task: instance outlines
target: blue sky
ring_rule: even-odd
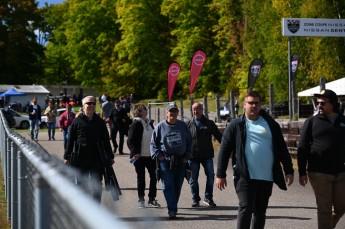
[[[58,4],[63,2],[65,0],[37,0],[38,4],[39,2],[39,7],[43,7],[46,1],[48,4]]]

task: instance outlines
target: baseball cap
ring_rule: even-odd
[[[176,104],[174,103],[169,103],[166,109],[168,111],[173,110],[171,109],[176,109],[178,112],[179,110]]]
[[[322,90],[319,94],[314,94],[315,97],[320,98],[318,97],[323,97],[328,98],[331,103],[334,104],[338,102],[337,94],[333,91],[328,89],[324,89],[326,90]]]

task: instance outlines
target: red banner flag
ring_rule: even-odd
[[[180,65],[176,63],[172,63],[169,67],[168,72],[168,99],[170,102],[174,89],[174,88],[176,84],[177,79],[180,72]]]
[[[206,59],[206,55],[203,51],[199,50],[195,52],[192,58],[192,63],[190,73],[190,86],[189,91],[190,95],[192,93],[202,68],[204,63]]]

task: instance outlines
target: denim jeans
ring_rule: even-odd
[[[28,121],[30,121],[30,133],[32,140],[33,138],[36,139],[38,138],[39,126],[40,120],[38,119],[33,119]]]
[[[55,132],[56,122],[47,122],[48,134],[49,139],[50,141],[52,137],[54,140],[55,136]]]
[[[309,172],[308,174],[309,180],[315,194],[317,207],[318,228],[321,229],[330,228],[334,228],[339,220],[345,213],[345,200],[344,196],[345,184],[345,173],[343,172],[335,175],[315,172]],[[333,211],[331,210],[333,206]]]
[[[200,201],[201,199],[199,193],[199,187],[198,180],[200,167],[200,163],[203,166],[206,177],[207,177],[205,190],[204,197],[208,199],[212,199],[213,197],[214,174],[214,170],[213,159],[211,158],[206,158],[202,159],[190,159],[189,162],[189,169],[191,170],[192,174],[192,178],[190,184],[192,196],[192,199],[196,201]]]
[[[185,166],[186,165],[181,162],[180,162],[175,165],[171,167],[170,164],[170,160],[164,159],[166,160],[160,161],[159,166],[161,175],[162,185],[162,189],[165,199],[167,203],[168,211],[169,216],[173,216],[177,214],[177,210],[178,210],[177,206],[179,199],[184,179],[185,171]]]
[[[70,131],[71,126],[70,125],[67,129],[63,129],[63,134],[64,144],[64,148],[65,150],[67,146],[68,136],[68,135]]]
[[[268,205],[269,199],[272,193],[273,182],[260,180],[250,180],[240,177],[236,185],[236,192],[239,200],[239,204],[237,220],[237,229],[248,229],[252,228],[259,229],[263,229],[265,225],[266,216],[266,212]]]

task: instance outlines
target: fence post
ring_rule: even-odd
[[[204,109],[204,113],[205,117],[209,118],[208,113],[208,109],[207,96],[204,96],[203,99]]]
[[[234,94],[234,93],[231,89],[230,94],[230,104],[231,118],[234,119],[236,118],[235,109],[235,105],[234,107],[235,102],[234,99],[235,101]]]
[[[13,143],[15,142],[11,141],[11,175],[11,191],[12,189],[11,198],[11,224],[12,228],[18,228],[18,185],[17,162],[17,146]]]
[[[216,105],[217,117],[216,115],[217,119],[216,122],[219,122],[220,120],[220,97],[219,92],[217,92],[216,97]]]
[[[7,155],[6,162],[7,166],[6,177],[6,190],[7,208],[7,219],[10,220],[11,220],[11,207],[12,209],[11,200],[12,191],[11,188],[11,181],[12,177],[11,170],[11,162],[12,158],[11,151],[11,145],[10,140],[8,137],[6,140],[7,147],[6,154]]]
[[[184,114],[183,105],[183,101],[181,98],[180,103],[180,112],[181,120],[184,121]]]
[[[34,185],[35,189],[34,193],[35,209],[34,207],[35,221],[35,229],[50,228],[51,223],[51,219],[50,208],[49,204],[51,200],[50,195],[50,191],[48,185],[44,179],[38,174],[37,173],[34,177]]]
[[[190,101],[190,107],[189,108],[191,117],[193,117],[192,106],[194,104],[194,100],[191,96]]]
[[[152,102],[148,101],[148,117],[151,122],[151,103]]]
[[[23,156],[23,153],[20,151],[18,151],[18,191],[19,189],[18,196],[18,228],[25,228],[26,224],[26,218],[27,206],[25,202],[26,198],[26,191],[27,187],[26,182],[26,161]]]
[[[270,84],[269,87],[269,111],[270,115],[272,115],[275,119],[274,102],[274,88],[273,84]]]

